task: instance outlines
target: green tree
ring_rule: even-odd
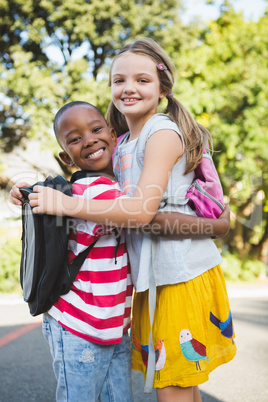
[[[241,13],[236,13],[228,1],[224,1],[221,14],[217,21],[211,21],[200,36],[187,45],[180,53],[176,61],[179,68],[180,77],[176,89],[181,98],[190,108],[199,121],[209,128],[213,136],[215,149],[214,158],[224,186],[224,191],[236,217],[229,235],[228,242],[231,251],[237,250],[241,259],[245,258],[250,254],[265,259],[264,253],[268,243],[268,208],[264,201],[268,199],[267,151],[268,145],[268,119],[267,115],[268,99],[268,20],[267,14],[257,22],[245,21]]]
[[[138,37],[148,36],[157,40],[166,50],[179,69],[174,91],[200,122],[209,128],[214,138],[214,159],[222,180],[225,194],[235,215],[229,237],[224,239],[232,253],[236,251],[244,261],[249,254],[265,260],[264,251],[268,243],[268,205],[264,203],[268,198],[267,152],[268,60],[268,14],[256,22],[245,21],[241,13],[235,13],[228,0],[222,1],[220,18],[216,21],[210,21],[207,26],[182,24],[181,19],[183,0],[125,0],[115,3],[110,0],[99,1],[93,0],[0,0],[0,97],[2,105],[0,109],[0,152],[10,152],[15,145],[23,145],[29,139],[36,138],[44,142],[45,146],[53,149],[55,141],[51,134],[53,116],[56,110],[68,101],[80,99],[93,103],[105,113],[110,99],[110,90],[107,86],[108,70],[112,58],[125,43]]]
[[[74,99],[83,99],[93,102],[105,113],[110,97],[110,92],[107,88],[107,71],[111,58],[116,54],[117,50],[129,40],[141,36],[148,36],[162,42],[169,42],[170,47],[180,47],[185,35],[178,35],[182,28],[178,16],[182,0],[124,0],[117,2],[110,0],[99,1],[95,0],[0,0],[0,58],[1,62],[0,79],[0,88],[3,95],[3,106],[0,110],[0,122],[2,129],[2,147],[8,152],[26,136],[41,138],[50,139],[49,133],[53,114],[62,104]],[[176,24],[176,35],[170,33]]]

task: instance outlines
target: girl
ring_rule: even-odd
[[[123,48],[115,58],[111,67],[110,80],[113,102],[108,111],[108,121],[120,133],[128,131],[120,143],[115,156],[115,169],[119,182],[125,193],[133,197],[113,200],[87,200],[68,197],[51,189],[37,186],[30,198],[34,212],[67,215],[96,222],[133,228],[148,225],[155,214],[163,197],[176,197],[176,204],[166,205],[164,211],[178,211],[190,215],[194,214],[187,204],[185,196],[194,176],[194,170],[201,160],[205,143],[211,138],[207,130],[196,122],[185,108],[173,95],[173,66],[163,49],[151,40],[143,38]],[[231,360],[236,352],[230,308],[224,279],[219,264],[222,258],[212,240],[195,238],[176,240],[147,235],[142,232],[128,231],[128,246],[133,280],[136,291],[133,306],[133,369],[142,371],[147,379],[148,389],[152,380],[157,392],[158,401],[201,401],[197,385],[207,381],[209,373],[218,366]],[[157,114],[158,103],[165,97],[169,100],[164,114]],[[153,298],[155,286],[157,287],[156,293],[155,314]],[[153,324],[151,333],[150,319]]]

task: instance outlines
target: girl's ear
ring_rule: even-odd
[[[168,91],[161,91],[160,95],[160,99],[162,99],[166,97],[168,93]]]
[[[74,164],[72,160],[69,156],[65,151],[63,151],[59,153],[59,156],[60,158],[63,162],[64,163],[70,166],[74,166]]]

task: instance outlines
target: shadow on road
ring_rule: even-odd
[[[243,308],[239,309],[239,305],[236,310],[233,314],[234,323],[239,321],[253,325],[263,326],[267,327],[268,323],[268,300],[260,300],[244,300],[243,304]]]

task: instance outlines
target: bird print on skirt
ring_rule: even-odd
[[[187,329],[183,329],[180,333],[180,344],[182,352],[185,358],[190,361],[195,361],[196,363],[196,367],[197,371],[201,369],[199,361],[201,360],[205,360],[206,359],[208,364],[209,359],[206,353],[206,346],[201,343],[197,340],[193,338],[191,332]]]
[[[156,366],[155,368],[157,373],[157,380],[160,380],[160,370],[163,369],[166,361],[166,352],[164,342],[163,340],[159,339],[155,347]]]
[[[164,368],[166,360],[166,352],[164,342],[162,339],[159,339],[156,344],[155,347],[155,365],[156,375],[157,380],[160,380],[160,370]],[[148,345],[142,345],[138,340],[132,327],[131,332],[131,345],[133,349],[140,352],[142,357],[143,364],[147,367],[148,365],[148,355],[149,349]]]
[[[228,317],[226,321],[220,321],[211,311],[210,314],[210,320],[214,325],[220,329],[222,335],[227,338],[232,339],[233,344],[234,343],[233,338],[234,333],[233,332],[233,324],[231,310]]]

